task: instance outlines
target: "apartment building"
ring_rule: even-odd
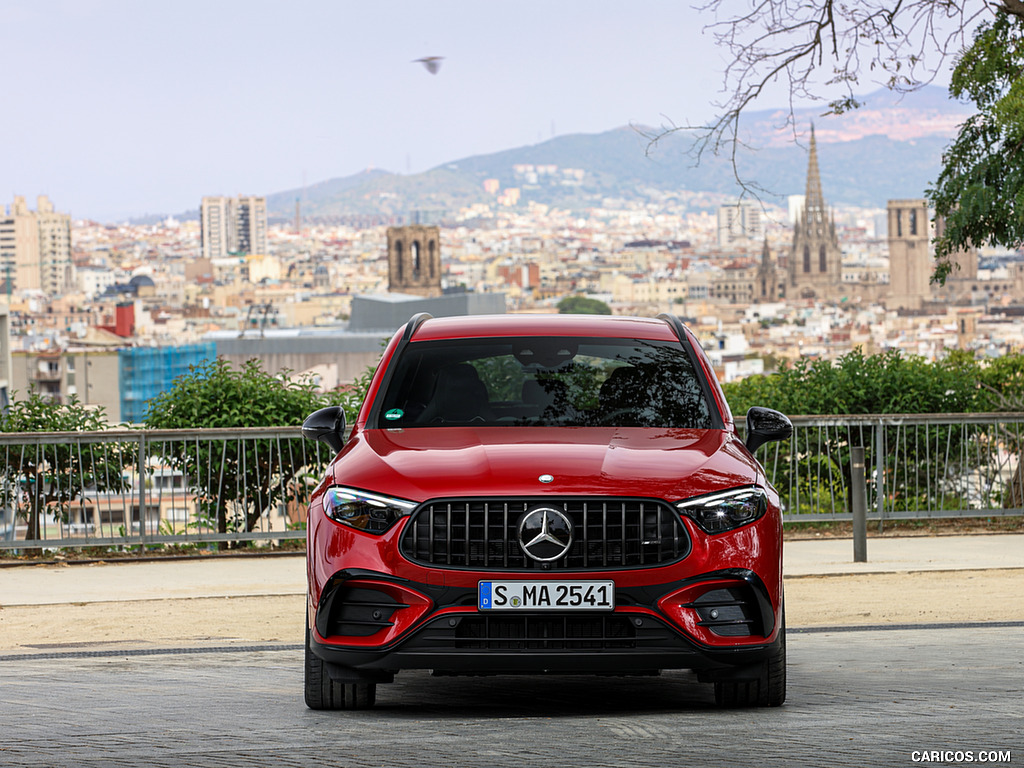
[[[38,196],[36,211],[30,210],[23,196],[15,196],[13,203],[7,210],[0,210],[0,283],[4,296],[12,296],[14,291],[37,290],[52,296],[59,296],[69,291],[74,283],[74,272],[71,254],[71,223],[69,214],[56,212],[52,203],[46,196]]]
[[[10,368],[12,390],[21,394],[33,391],[56,403],[66,403],[72,396],[86,406],[102,407],[109,423],[137,423],[143,421],[150,400],[173,386],[174,379],[189,372],[191,366],[200,364],[215,357],[216,351],[213,342],[155,347],[118,347],[94,348],[75,346],[65,348],[55,347],[34,351],[18,350],[13,353]]]
[[[202,198],[200,210],[202,257],[208,259],[222,258],[238,254],[266,254],[268,249],[267,236],[267,219],[266,198],[261,196],[207,196]]]
[[[11,343],[9,309],[7,305],[0,303],[0,412],[6,412],[10,402],[12,366],[11,353]]]
[[[79,347],[68,349],[54,347],[36,351],[16,350],[12,354],[10,384],[18,399],[26,398],[29,392],[35,392],[56,403],[64,403],[73,396],[86,406],[102,406],[110,422],[115,423],[120,420],[119,352],[114,348],[89,349]]]
[[[766,230],[765,215],[760,202],[756,201],[741,201],[735,203],[719,206],[717,214],[717,240],[719,247],[727,248],[739,245],[759,245],[764,240]]]

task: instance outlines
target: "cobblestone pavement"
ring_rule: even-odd
[[[1024,765],[1024,633],[1019,625],[1006,627],[790,632],[789,698],[784,708],[725,712],[714,708],[711,690],[684,672],[653,678],[540,677],[434,678],[423,672],[403,672],[393,685],[378,688],[378,707],[368,712],[313,713],[302,704],[302,653],[295,645],[261,646],[247,650],[212,647],[135,655],[70,649],[51,655],[0,658],[0,765],[90,768],[97,766],[203,766],[345,766],[687,766],[911,766],[913,750],[1011,750],[1011,765]]]

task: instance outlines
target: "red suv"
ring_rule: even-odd
[[[309,506],[307,544],[308,584],[304,700],[314,710],[372,707],[377,684],[390,682],[401,669],[431,669],[437,674],[508,674],[555,673],[650,674],[666,669],[689,669],[714,686],[716,701],[725,706],[779,706],[785,699],[786,667],[779,498],[752,454],[763,442],[789,437],[792,424],[779,412],[757,407],[748,412],[746,443],[741,439],[707,358],[691,332],[674,316],[651,319],[575,315],[522,315],[439,318],[417,315],[388,344],[347,442],[341,408],[323,408],[304,421],[303,436],[328,443],[337,453]]]

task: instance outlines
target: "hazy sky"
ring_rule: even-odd
[[[566,133],[595,133],[631,123],[652,125],[708,119],[719,92],[724,61],[702,29],[708,21],[685,0],[361,0],[293,0],[278,2],[222,0],[0,0],[0,105],[0,205],[9,205],[14,195],[49,195],[59,211],[106,221],[147,213],[175,213],[197,207],[203,194],[268,194],[374,167],[401,173],[423,171],[453,159],[530,144]],[[446,57],[436,76],[411,60],[432,55]]]

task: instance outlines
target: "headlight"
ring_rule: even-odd
[[[417,504],[409,501],[386,497],[349,488],[333,486],[327,489],[322,497],[323,512],[335,521],[365,532],[379,534],[384,532],[403,516],[410,514]]]
[[[713,534],[728,531],[757,520],[764,515],[767,509],[767,500],[764,492],[758,488],[743,488],[691,499],[676,503],[677,509],[695,521],[705,532]]]

